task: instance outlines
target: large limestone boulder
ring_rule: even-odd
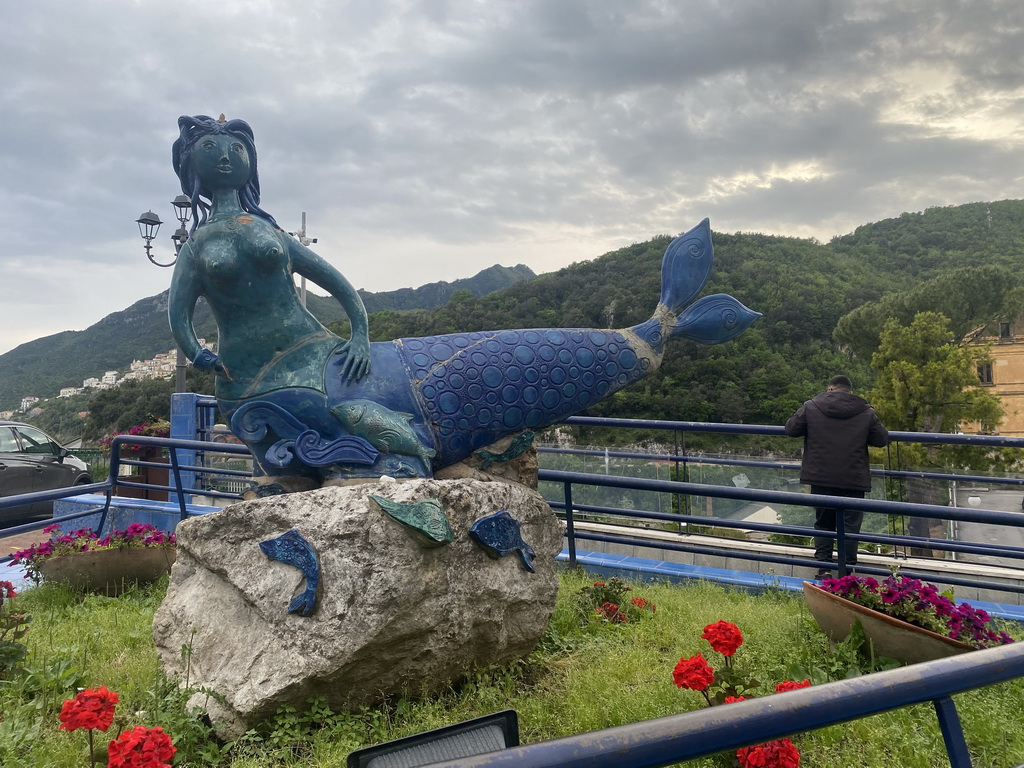
[[[517,484],[462,479],[383,482],[318,490],[238,503],[214,514],[187,520],[178,527],[178,551],[167,595],[154,618],[154,637],[166,673],[188,679],[191,686],[210,690],[220,695],[193,699],[206,707],[222,737],[234,737],[284,704],[302,707],[310,697],[321,696],[336,710],[374,704],[393,694],[418,695],[433,692],[485,665],[502,664],[531,652],[546,630],[558,588],[552,562],[562,546],[562,527],[537,492]],[[309,617],[287,612],[291,599],[304,591],[307,581],[298,567],[267,557],[258,544],[296,529],[318,554],[320,577],[316,610]],[[370,498],[371,494],[404,504],[436,498],[446,513],[454,540],[429,547]],[[521,537],[536,552],[531,573],[516,552],[497,558],[469,535],[473,523],[502,509],[521,523]]]

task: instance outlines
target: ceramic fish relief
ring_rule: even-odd
[[[369,498],[375,502],[391,517],[403,525],[418,542],[427,547],[441,546],[454,540],[454,536],[447,517],[439,501],[431,499],[410,503],[400,503],[370,493]]]
[[[470,534],[485,550],[491,557],[504,557],[514,552],[518,553],[525,568],[531,572],[535,572],[534,560],[535,553],[531,546],[524,541],[521,534],[521,524],[505,510],[501,511],[477,520],[470,528]]]
[[[311,616],[317,605],[317,592],[319,580],[319,565],[317,555],[311,544],[295,528],[278,537],[259,542],[260,549],[270,558],[299,568],[305,577],[305,589],[289,603],[289,613],[299,613],[303,616]]]

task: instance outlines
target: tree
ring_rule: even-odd
[[[118,386],[100,392],[92,399],[83,435],[86,440],[97,440],[108,434],[125,432],[131,426],[155,419],[169,420],[170,410],[170,397],[174,389],[174,381],[170,379],[127,380]],[[198,393],[213,394],[213,373],[202,373],[189,366],[186,372],[186,389]]]
[[[25,420],[46,432],[61,443],[68,443],[82,436],[86,419],[79,414],[89,411],[92,394],[87,393],[65,398],[53,398],[43,401],[40,405],[41,413],[36,416],[28,416]]]
[[[1005,413],[998,399],[978,386],[977,365],[991,360],[987,347],[958,345],[946,317],[933,311],[916,314],[910,326],[903,326],[895,317],[887,321],[881,333],[878,351],[871,358],[877,373],[876,386],[867,396],[889,430],[936,432],[954,432],[971,422],[979,424],[982,431],[993,431]],[[984,464],[990,467],[996,462],[998,453],[979,454],[966,447],[904,445],[901,452],[907,464],[949,467]],[[943,503],[942,489],[934,483],[920,478],[907,478],[906,485],[908,499],[913,502],[935,504]],[[908,522],[909,534],[922,537],[945,538],[944,521],[913,517]],[[912,547],[912,554],[928,554],[929,550]]]
[[[983,431],[994,431],[1004,414],[999,399],[978,386],[978,365],[992,361],[988,347],[958,345],[945,316],[934,312],[917,313],[909,327],[894,318],[887,321],[881,333],[878,351],[872,357],[872,366],[877,374],[876,387],[870,392],[870,400],[887,428],[907,431],[952,432],[969,423],[978,423]]]
[[[894,319],[908,326],[920,312],[938,312],[947,318],[948,328],[957,344],[1001,317],[1015,317],[1021,314],[1024,305],[1016,274],[1007,268],[995,265],[966,267],[950,270],[908,291],[888,293],[877,301],[864,304],[840,318],[833,335],[834,339],[856,356],[868,359],[879,349],[881,332],[888,320]]]

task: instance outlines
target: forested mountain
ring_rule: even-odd
[[[513,267],[495,265],[471,278],[450,282],[441,281],[424,285],[418,288],[405,288],[393,291],[374,293],[361,290],[359,292],[368,313],[392,310],[432,309],[444,306],[458,290],[468,290],[473,296],[482,296],[505,288],[518,282],[535,278],[536,274],[526,265],[520,264]]]
[[[135,360],[145,360],[175,347],[167,319],[167,291],[158,295],[143,299],[124,310],[112,313],[84,331],[66,331],[26,343],[0,356],[0,410],[17,408],[23,396],[54,397],[63,387],[80,386],[85,378],[102,375],[106,370],[124,370]],[[430,309],[441,306],[457,291],[466,291],[478,297],[536,276],[525,264],[509,267],[494,265],[469,278],[448,282],[436,282],[418,288],[378,293],[359,291],[369,312],[384,309]],[[307,303],[312,313],[326,325],[345,317],[341,307],[333,298],[307,293]],[[215,337],[216,327],[206,303],[201,300],[195,311],[194,321],[199,337]]]
[[[714,234],[716,263],[704,293],[727,292],[764,316],[736,340],[720,346],[707,347],[683,341],[670,342],[662,370],[594,407],[589,414],[625,417],[780,424],[836,372],[846,371],[861,388],[871,383],[866,360],[849,359],[831,338],[840,316],[890,291],[903,290],[955,267],[1000,264],[1020,272],[1024,264],[1024,201],[1004,201],[933,209],[867,225],[829,243],[756,234]],[[371,336],[376,340],[464,331],[533,327],[627,327],[647,320],[657,303],[660,289],[660,261],[669,237],[658,237],[481,298],[458,293],[447,306],[431,312],[383,312],[370,317]]]
[[[1024,275],[1024,201],[1013,200],[931,209],[865,225],[824,245],[813,240],[752,234],[713,234],[717,260],[704,294],[727,292],[764,316],[737,339],[724,345],[707,347],[683,341],[670,341],[662,370],[592,409],[594,415],[779,424],[838,371],[846,371],[862,389],[871,383],[867,360],[849,358],[832,339],[838,320],[848,312],[891,291],[902,291],[956,268],[995,264]],[[435,310],[375,311],[369,319],[373,340],[463,331],[534,327],[627,327],[647,320],[660,297],[660,260],[670,237],[661,236],[481,297],[457,288],[446,305]],[[13,397],[31,392],[43,396],[106,368],[119,367],[172,346],[164,317],[166,296],[149,298],[81,333],[68,332],[24,345],[0,358],[0,407],[10,407]],[[310,297],[310,308],[325,322],[337,321],[340,314],[335,301]],[[208,313],[197,312],[197,324],[202,332],[213,332]],[[23,383],[31,372],[33,387],[12,386],[18,372]],[[398,291],[394,299],[403,301],[408,292]],[[117,362],[109,353],[118,348]],[[425,285],[436,296],[441,291]]]

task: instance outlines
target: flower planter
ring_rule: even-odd
[[[45,582],[65,582],[82,589],[112,596],[117,596],[134,584],[151,583],[170,571],[176,555],[174,547],[127,547],[111,549],[99,549],[59,556],[40,561],[37,567]]]
[[[860,620],[866,638],[871,641],[874,653],[910,664],[934,660],[974,650],[970,645],[896,619],[830,593],[805,580],[803,587],[808,608],[822,630],[835,642],[843,641],[850,633],[855,621]]]

